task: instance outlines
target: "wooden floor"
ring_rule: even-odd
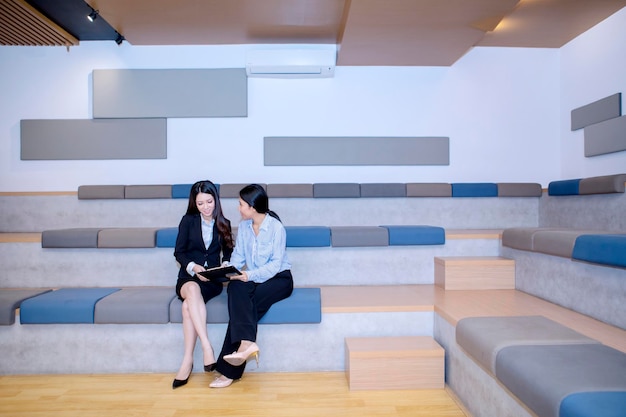
[[[212,374],[194,373],[187,385],[175,390],[171,388],[172,374],[84,375],[56,375],[0,376],[0,416],[5,417],[91,417],[149,416],[154,417],[235,416],[258,417],[349,417],[353,416],[418,417],[466,417],[465,413],[446,390],[349,391],[344,372],[304,373],[260,373],[248,372],[242,379],[225,389],[212,389],[207,386],[212,379]]]

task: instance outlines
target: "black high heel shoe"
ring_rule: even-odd
[[[209,365],[204,365],[204,371],[207,372],[213,372],[216,368],[217,363],[215,362]]]
[[[172,389],[174,389],[178,388],[187,384],[193,370],[193,364],[192,364],[190,373],[189,374],[187,378],[183,380],[180,380],[175,378],[173,381],[172,385]]]

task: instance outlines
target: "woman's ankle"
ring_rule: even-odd
[[[238,351],[243,351],[250,347],[251,345],[255,343],[255,342],[248,340],[242,340],[239,347]]]

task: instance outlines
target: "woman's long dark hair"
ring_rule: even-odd
[[[233,248],[234,246],[230,221],[224,217],[217,187],[211,181],[203,180],[204,181],[199,181],[192,185],[189,197],[187,212],[187,214],[200,214],[196,204],[196,196],[200,193],[210,194],[214,199],[215,205],[214,210],[212,215],[215,220],[219,234],[222,239],[222,242],[229,248]]]
[[[257,184],[250,184],[240,190],[239,197],[252,207],[259,213],[265,214],[266,213],[280,221],[281,221],[278,215],[273,211],[269,209],[269,201],[268,196],[265,190],[261,185]]]

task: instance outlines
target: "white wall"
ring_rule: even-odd
[[[93,69],[112,68],[213,68],[244,67],[247,46],[185,47],[138,47],[124,43],[120,48],[112,42],[84,42],[67,52],[64,48],[36,47],[0,47],[0,191],[75,191],[81,184],[156,184],[189,183],[206,177],[218,183],[278,182],[417,182],[532,181],[545,185],[572,170],[568,167],[579,164],[574,158],[561,153],[565,140],[563,114],[569,100],[577,106],[613,93],[625,79],[618,80],[618,68],[600,67],[598,77],[609,85],[600,89],[587,81],[585,97],[565,100],[571,84],[579,84],[586,74],[580,69],[570,68],[580,76],[570,82],[568,72],[578,48],[606,44],[604,31],[597,27],[584,44],[585,34],[562,51],[553,49],[497,48],[474,48],[451,67],[337,67],[335,78],[303,80],[249,79],[249,113],[247,118],[203,119],[169,119],[168,124],[168,160],[56,161],[20,161],[19,124],[20,119],[91,118],[91,74]],[[450,136],[450,166],[354,167],[263,167],[262,137],[280,135],[302,136]],[[607,23],[623,38],[626,32],[623,12]],[[615,42],[614,49],[624,47],[624,42]],[[606,73],[614,74],[613,81],[602,75]]]
[[[584,137],[583,130],[571,131],[570,118],[572,110],[616,93],[622,93],[622,114],[625,115],[626,103],[626,7],[561,48],[561,114],[560,118],[561,140],[561,177],[565,179],[622,173],[626,173],[626,151],[591,157],[584,157]]]

